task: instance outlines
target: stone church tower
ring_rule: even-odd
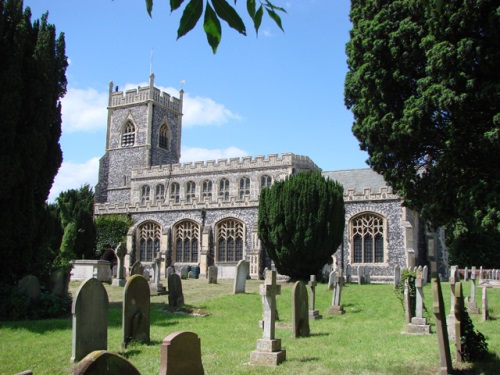
[[[182,123],[183,90],[180,90],[179,99],[172,96],[154,87],[154,74],[150,75],[149,86],[128,90],[124,93],[118,90],[118,86],[113,90],[113,82],[110,81],[107,125],[106,148],[105,155],[100,159],[99,182],[96,188],[96,203],[102,203],[130,202],[130,186],[132,169],[143,168],[160,165],[178,163],[180,158]]]

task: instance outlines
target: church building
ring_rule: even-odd
[[[238,260],[249,260],[251,278],[258,278],[271,263],[257,237],[257,225],[259,196],[260,190],[295,173],[320,169],[309,157],[286,153],[179,164],[181,146],[183,99],[183,90],[180,90],[178,99],[154,87],[154,75],[150,75],[149,86],[120,92],[110,82],[105,155],[100,160],[99,179],[96,189],[95,215],[128,214],[134,222],[127,235],[125,266],[127,270],[137,259],[146,265],[152,265],[155,259],[162,257],[162,271],[169,265],[179,268],[184,265],[199,266],[201,277],[205,275],[209,265],[217,265],[219,278],[233,278]],[[442,233],[429,231],[415,212],[403,206],[401,197],[395,194],[380,175],[368,168],[351,170],[322,172],[324,176],[338,181],[343,185],[346,214],[343,245],[334,253],[333,267],[345,269],[349,264],[355,271],[358,266],[368,266],[372,282],[388,282],[393,279],[395,266],[408,267],[427,264],[431,274],[446,274],[446,255]]]

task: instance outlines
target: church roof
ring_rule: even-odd
[[[388,187],[388,185],[382,175],[381,175],[369,168],[357,169],[323,172],[323,175],[337,181],[342,184],[344,188],[344,192],[350,189],[354,189],[358,193],[362,193],[366,188],[370,188],[372,192],[379,192],[381,187]]]

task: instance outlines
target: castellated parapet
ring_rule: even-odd
[[[136,89],[131,89],[124,92],[122,91],[116,91],[111,93],[109,107],[117,107],[140,103],[151,100],[162,106],[180,113],[182,110],[182,102],[179,98],[171,97],[167,92],[161,92],[158,88],[147,86],[145,87],[139,87]],[[114,84],[112,82],[110,86]],[[182,89],[181,94],[182,96]]]

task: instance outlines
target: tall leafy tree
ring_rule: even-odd
[[[8,265],[0,275],[0,283],[13,284],[25,274],[32,273],[37,274],[39,270],[37,260],[41,255],[39,246],[43,228],[41,224],[45,214],[45,203],[54,178],[62,161],[62,155],[59,143],[61,132],[61,109],[60,100],[66,91],[66,81],[65,72],[67,65],[64,34],[57,36],[55,26],[47,23],[47,13],[39,20],[32,22],[29,8],[23,9],[23,0],[0,0],[0,49],[2,56],[0,60],[0,125],[2,133],[2,147],[0,147],[0,173],[2,180],[0,187],[0,223],[0,254]]]
[[[274,262],[278,272],[289,276],[294,279],[308,279],[311,274],[318,274],[323,266],[329,262],[342,241],[344,226],[344,214],[343,187],[335,181],[324,178],[320,172],[304,172],[290,176],[285,180],[276,182],[270,187],[262,190],[259,201],[258,224],[258,234],[264,248]]]
[[[419,0],[352,0],[350,14],[353,25],[347,49],[349,70],[345,82],[345,102],[354,114],[353,132],[369,155],[368,164],[383,176],[404,198],[407,205],[417,210],[435,226],[445,225],[457,236],[474,236],[481,232],[481,239],[496,236],[500,230],[500,104],[500,5],[497,0],[465,0],[440,2],[440,7],[426,6]]]
[[[97,254],[102,254],[108,249],[115,249],[120,242],[125,243],[127,233],[134,221],[127,215],[103,215],[98,217],[95,219],[96,235],[96,250]]]

